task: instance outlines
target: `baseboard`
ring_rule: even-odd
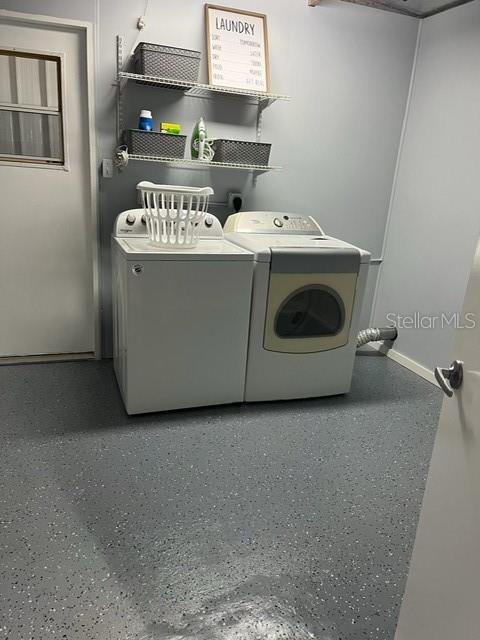
[[[46,354],[26,356],[12,356],[0,357],[0,365],[25,364],[35,364],[70,361],[85,360],[90,360],[95,359],[95,354],[92,352],[83,352],[81,353],[59,354]]]
[[[374,349],[382,353],[391,359],[424,379],[434,385],[438,386],[434,376],[433,371],[429,369],[412,359],[389,347],[383,343],[370,343],[369,346]]]

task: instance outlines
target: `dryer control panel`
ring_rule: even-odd
[[[230,215],[225,224],[224,229],[225,233],[230,232],[246,233],[275,234],[281,233],[290,234],[298,234],[323,236],[325,235],[319,224],[310,216],[292,213],[260,211],[253,212],[241,212],[236,214]]]

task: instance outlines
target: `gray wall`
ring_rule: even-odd
[[[336,235],[368,249],[377,257],[381,251],[402,122],[405,109],[418,25],[417,19],[332,0],[325,0],[315,9],[307,7],[306,0],[242,0],[242,8],[268,13],[272,90],[292,95],[291,103],[276,103],[265,111],[263,140],[273,143],[271,162],[286,167],[281,173],[260,176],[255,187],[247,172],[169,169],[152,163],[134,163],[112,179],[100,181],[100,203],[105,351],[110,352],[109,237],[115,217],[119,211],[136,205],[135,184],[141,179],[178,184],[211,185],[215,188],[214,201],[225,201],[227,190],[243,191],[246,207],[289,211],[296,210],[315,216],[329,234]],[[99,158],[110,157],[115,146],[115,35],[124,35],[129,50],[137,39],[136,21],[145,9],[145,0],[85,0],[81,3],[56,0],[3,0],[3,8],[89,20],[96,25],[97,61],[97,127]],[[156,119],[179,121],[189,133],[197,116],[202,115],[207,119],[210,135],[254,139],[256,108],[251,104],[228,98],[205,99],[183,98],[181,94],[156,88],[138,86],[133,84],[129,88],[128,123],[135,127],[137,111],[142,107],[151,109]],[[204,50],[203,0],[151,0],[146,18],[147,27],[139,39]],[[372,267],[362,323],[368,324],[377,267]],[[213,212],[224,218],[227,209],[215,208]],[[205,62],[202,66],[202,80],[206,81]]]
[[[388,229],[386,236],[385,261],[381,271],[374,314],[376,324],[384,324],[388,312],[410,314],[417,312],[428,315],[452,314],[461,310],[467,280],[480,230],[480,191],[479,187],[480,143],[479,109],[480,95],[480,0],[476,1],[423,20],[412,94]],[[411,329],[401,331],[394,349],[430,369],[437,364],[448,365],[453,357],[454,329],[448,328],[431,330]]]

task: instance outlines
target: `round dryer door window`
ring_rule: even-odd
[[[275,320],[275,334],[281,338],[310,338],[326,336],[334,336],[340,332],[345,322],[345,310],[342,300],[334,290],[324,286],[308,286],[294,292],[285,300],[278,310]]]
[[[279,273],[270,273],[269,287],[267,297],[263,347],[267,350],[288,353],[311,353],[340,348],[348,344],[356,289],[357,273]]]

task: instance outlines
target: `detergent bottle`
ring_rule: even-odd
[[[142,109],[140,113],[138,127],[140,130],[149,131],[153,131],[153,121],[151,111]]]

